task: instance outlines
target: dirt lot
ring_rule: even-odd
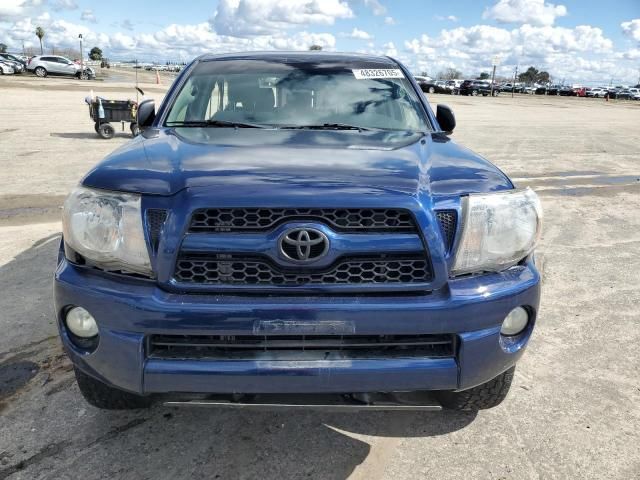
[[[504,405],[477,415],[456,413],[404,414],[258,413],[155,407],[148,412],[126,413],[98,411],[83,402],[57,338],[51,304],[51,281],[60,229],[59,208],[66,193],[102,156],[128,140],[126,132],[107,142],[95,136],[83,99],[91,87],[99,95],[121,99],[135,96],[129,73],[119,78],[114,72],[110,81],[86,83],[73,80],[0,76],[0,353],[0,479],[127,478],[362,478],[514,479],[535,478],[640,478],[640,307],[640,104],[573,98],[521,97],[484,98],[433,96],[432,101],[451,104],[459,122],[453,138],[491,159],[521,185],[529,185],[541,194],[546,213],[541,252],[544,264],[544,288],[541,315],[532,343],[518,368],[513,389]],[[149,96],[160,100],[168,85],[144,84]]]

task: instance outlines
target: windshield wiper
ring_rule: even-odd
[[[186,121],[181,121],[167,122],[166,126],[179,127],[219,127],[226,128],[224,127],[237,128],[268,128],[270,126],[252,123],[210,119],[208,120]]]
[[[278,128],[287,129],[306,129],[313,130],[311,129],[326,130],[354,130],[363,131],[380,130],[371,128],[347,124],[341,123],[323,123],[325,124],[309,125],[286,125],[278,126]]]

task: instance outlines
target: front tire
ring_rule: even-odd
[[[74,368],[76,378],[80,391],[87,402],[93,406],[101,409],[114,410],[123,410],[149,408],[152,402],[150,398],[134,394],[113,388]]]
[[[475,411],[492,408],[500,404],[506,397],[509,391],[513,378],[515,370],[515,365],[508,370],[488,382],[467,390],[457,392],[449,391],[438,391],[433,393],[435,397],[445,409],[469,411]]]
[[[472,96],[476,96],[478,95],[478,91],[477,90],[473,90],[471,93]]]
[[[47,76],[47,70],[43,67],[39,66],[38,68],[37,66],[34,72],[36,76],[43,78]]]
[[[432,94],[435,93],[435,88],[433,87],[429,87],[428,89],[428,93]]]
[[[98,129],[98,134],[104,139],[110,139],[114,137],[115,133],[115,129],[108,123],[101,123]]]

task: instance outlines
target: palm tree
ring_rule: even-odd
[[[45,32],[43,28],[41,27],[37,27],[35,32],[36,36],[39,38],[40,44],[41,54],[42,56],[43,52],[42,40],[45,35]]]

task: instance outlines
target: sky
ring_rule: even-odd
[[[511,77],[517,65],[521,72],[529,66],[548,71],[556,81],[588,84],[640,84],[640,0],[558,0],[556,4],[543,0],[234,0],[166,0],[142,1],[120,0],[0,0],[0,42],[8,45],[11,51],[21,52],[23,46],[40,48],[34,32],[38,25],[45,29],[44,49],[77,47],[79,34],[83,34],[85,47],[99,46],[107,58],[125,60],[137,58],[141,61],[189,61],[200,53],[257,50],[307,50],[311,44],[320,44],[324,50],[360,52],[389,55],[406,64],[415,75],[426,71],[432,78],[446,68],[455,68],[468,78],[491,70],[494,59],[498,62],[497,75]]]

